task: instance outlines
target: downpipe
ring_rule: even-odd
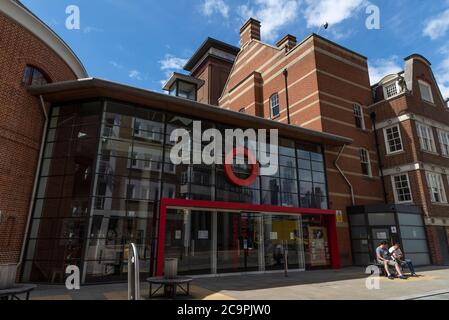
[[[352,185],[344,173],[341,169],[338,164],[339,159],[340,159],[343,152],[346,146],[347,145],[343,145],[339,152],[337,157],[335,161],[334,160],[334,165],[346,182],[350,189],[352,206],[355,206],[355,201],[354,190]]]

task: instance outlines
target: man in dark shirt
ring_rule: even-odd
[[[388,248],[388,244],[387,241],[382,241],[378,247],[376,249],[376,258],[378,262],[384,265],[384,267],[389,279],[395,279],[392,275],[389,270],[389,266],[394,266],[400,279],[406,279],[406,278],[402,273],[401,269],[399,265],[400,264],[395,261],[390,259]]]

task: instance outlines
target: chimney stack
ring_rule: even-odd
[[[287,52],[289,51],[296,46],[297,42],[297,38],[295,36],[288,34],[287,35],[277,42],[276,46],[280,48],[281,49],[285,48],[285,52]]]
[[[261,23],[257,20],[250,18],[243,26],[240,30],[240,46],[242,47],[244,46],[252,40],[261,40],[261,35],[260,31],[261,27]]]

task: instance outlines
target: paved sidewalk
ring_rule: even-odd
[[[417,269],[421,277],[404,280],[380,278],[380,290],[368,290],[365,285],[368,275],[364,275],[364,268],[352,267],[338,270],[325,270],[289,273],[289,277],[284,277],[283,273],[209,278],[196,278],[191,288],[192,299],[209,300],[297,300],[313,300],[317,299],[328,300],[375,300],[392,299],[403,300],[408,299],[429,300],[449,300],[449,268],[432,267]],[[42,285],[32,294],[31,298],[37,300],[127,300],[127,284],[104,285],[84,286],[79,291],[67,291],[64,286],[46,286]],[[148,299],[148,286],[145,282],[141,284],[141,294],[143,299]]]

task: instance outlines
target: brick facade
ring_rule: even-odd
[[[355,141],[352,145],[345,148],[338,162],[339,166],[353,186],[355,201],[354,205],[365,205],[383,202],[383,195],[377,160],[377,156],[368,109],[373,102],[368,74],[367,59],[316,35],[312,35],[297,45],[293,45],[294,37],[290,36],[278,42],[279,48],[262,43],[257,37],[247,40],[248,33],[242,33],[242,48],[236,59],[233,69],[219,101],[221,107],[287,123],[288,119],[284,69],[288,71],[287,78],[290,123],[312,129],[349,137]],[[347,207],[353,205],[349,187],[335,165],[340,148],[325,148],[330,208],[346,212]],[[350,239],[346,216],[344,222],[339,224],[338,235],[342,264],[347,265],[352,264]],[[372,176],[366,176],[362,174],[359,157],[360,147],[368,150],[370,155]],[[355,128],[353,103],[361,104],[364,116],[364,128]],[[275,93],[279,95],[280,115],[272,119],[270,108],[270,97]],[[258,27],[258,23],[250,21],[253,29]]]
[[[389,202],[395,202],[393,186],[390,177],[405,172],[408,176],[412,197],[412,204],[420,206],[423,210],[427,229],[428,242],[432,260],[434,264],[444,264],[442,250],[447,250],[447,244],[441,243],[436,234],[436,227],[449,227],[449,205],[445,203],[433,203],[430,196],[429,188],[426,177],[426,172],[435,172],[441,174],[446,198],[449,199],[449,176],[447,171],[449,167],[449,158],[443,155],[442,147],[439,136],[439,130],[449,131],[449,110],[440,92],[432,71],[430,63],[423,57],[418,55],[413,55],[405,59],[405,70],[401,75],[407,84],[407,90],[389,99],[384,96],[383,88],[396,81],[394,77],[390,80],[386,79],[374,87],[377,98],[371,109],[377,114],[378,133],[380,142],[380,153],[383,160],[383,165],[386,175],[387,194]],[[403,151],[392,154],[388,154],[385,142],[385,129],[393,126],[398,126],[401,136]],[[436,152],[429,152],[422,149],[418,133],[417,123],[425,124],[431,128]],[[422,80],[430,86],[433,99],[433,103],[422,100],[419,84]]]
[[[39,152],[44,122],[44,117],[39,100],[27,93],[22,81],[26,65],[32,65],[43,71],[52,82],[76,79],[75,74],[61,58],[43,42],[26,29],[5,15],[0,12],[0,71],[0,187],[0,263],[14,263],[19,261],[33,187]]]

